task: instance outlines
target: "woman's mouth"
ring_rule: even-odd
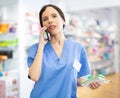
[[[52,25],[50,26],[49,27],[50,30],[55,28],[57,26]]]

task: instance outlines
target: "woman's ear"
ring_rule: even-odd
[[[64,20],[62,18],[62,22],[64,26],[66,24]]]
[[[64,27],[66,24],[66,22],[63,22]]]
[[[64,28],[66,24],[66,23],[63,19],[63,30]]]

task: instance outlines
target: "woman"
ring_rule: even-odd
[[[63,13],[60,8],[54,5],[49,4],[44,6],[41,10],[39,14],[39,18],[40,22],[42,28],[40,34],[39,43],[32,45],[29,50],[28,58],[29,74],[29,78],[36,82],[35,83],[33,90],[32,90],[30,98],[77,98],[76,94],[77,84],[77,80],[79,84],[81,81],[80,77],[90,74],[90,70],[89,66],[85,49],[82,45],[78,43],[71,40],[66,39],[63,32],[65,25],[65,18]],[[48,30],[50,35],[50,39],[48,40],[44,39],[44,33],[47,29]],[[97,88],[101,85],[98,83],[91,83],[90,86],[93,89]]]

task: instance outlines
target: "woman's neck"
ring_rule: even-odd
[[[52,45],[59,44],[59,45],[64,43],[65,37],[63,34],[59,34],[61,35],[53,36],[50,41]]]

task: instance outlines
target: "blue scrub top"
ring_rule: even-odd
[[[33,89],[32,90],[30,97],[31,98],[77,98],[76,92],[77,90],[77,78],[82,76],[90,74],[90,69],[89,64],[87,59],[87,55],[85,49],[80,43],[70,40],[66,39],[64,43],[63,50],[60,58],[59,59],[55,52],[53,48],[50,43],[50,42],[47,43],[44,48],[43,55],[42,70],[40,78],[35,84]],[[33,62],[34,59],[38,48],[38,43],[33,45],[29,48],[28,58],[27,61],[28,63],[29,68]],[[79,72],[73,67],[73,64],[76,59],[79,61],[82,66]]]

